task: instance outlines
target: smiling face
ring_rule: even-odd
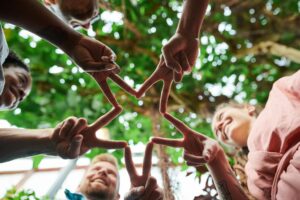
[[[4,69],[5,84],[4,89],[2,95],[0,95],[0,110],[3,110],[12,109],[16,108],[21,101],[23,101],[30,92],[32,83],[32,81],[30,73],[24,69],[20,67],[15,66],[11,66],[9,67]]]
[[[82,27],[86,29],[88,29],[92,23],[96,21],[99,17],[99,5],[98,0],[45,0],[45,3],[51,11],[65,22],[74,28]]]
[[[79,186],[78,191],[85,195],[89,200],[115,200],[119,198],[118,190],[119,180],[119,176],[117,167],[113,164],[107,161],[99,161],[97,162],[92,164],[88,169],[84,176],[80,185]]]
[[[253,123],[255,119],[255,107],[251,106],[245,106],[240,108],[227,106],[220,109],[216,112],[213,118],[212,126],[217,138],[224,143],[232,146],[239,147],[243,147],[247,146],[247,141],[250,130]]]

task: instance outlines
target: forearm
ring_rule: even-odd
[[[201,27],[205,14],[208,4],[209,0],[185,0],[184,3],[182,16],[179,23],[177,30],[177,32],[188,37],[198,38],[199,36],[200,31]]]
[[[219,195],[222,200],[244,200],[248,199],[235,176],[229,164],[223,151],[219,151],[218,155],[212,162],[208,164],[208,168],[212,176]]]
[[[51,135],[54,129],[38,129],[34,130],[24,129],[0,129],[0,162],[5,162],[13,159],[41,154],[52,154],[50,155],[56,154],[54,145],[51,141]]]
[[[36,0],[5,0],[0,3],[0,20],[2,20],[16,25],[26,29],[34,33],[47,40],[58,47],[65,51],[71,48],[80,38],[80,34],[71,29],[69,26],[64,23]]]

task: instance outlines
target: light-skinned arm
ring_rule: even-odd
[[[182,133],[184,137],[181,139],[171,139],[155,137],[151,139],[153,143],[165,145],[173,147],[179,147],[184,148],[184,158],[187,162],[187,165],[197,167],[206,164],[212,176],[219,195],[221,199],[226,200],[244,200],[248,199],[241,187],[232,170],[227,159],[225,154],[223,150],[216,141],[201,134],[193,130],[188,127],[182,122],[174,117],[167,113],[163,116],[176,127],[176,129]]]

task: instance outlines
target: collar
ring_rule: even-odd
[[[82,194],[78,193],[73,193],[71,192],[67,189],[66,188],[64,192],[65,194],[67,199],[70,200],[86,200],[84,196]]]

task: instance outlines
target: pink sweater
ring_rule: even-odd
[[[248,156],[248,162],[246,166],[246,173],[248,177],[248,187],[251,194],[260,200],[269,199],[300,199],[300,150],[298,151],[300,144],[300,70],[291,76],[284,77],[275,82],[271,91],[265,107],[258,117],[252,129],[248,139],[248,147],[250,152]]]

